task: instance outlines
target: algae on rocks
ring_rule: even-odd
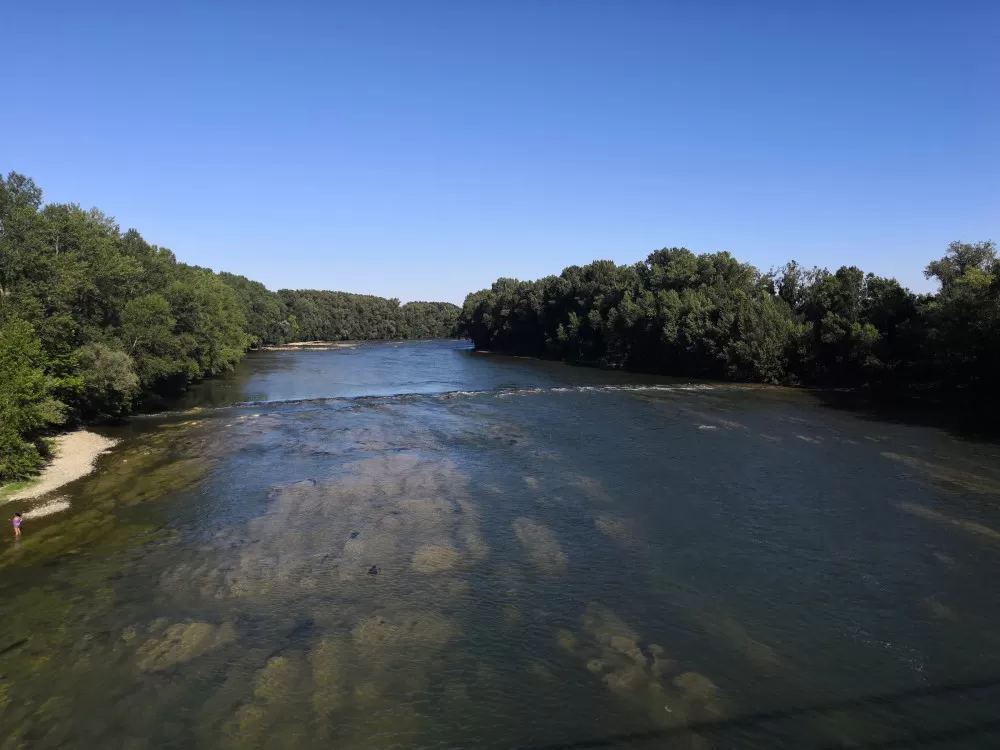
[[[718,688],[709,678],[692,671],[686,672],[665,683],[663,679],[676,669],[675,663],[666,657],[664,647],[654,643],[642,646],[638,633],[613,611],[598,602],[590,602],[582,618],[584,635],[574,651],[589,672],[599,679],[619,698],[642,706],[652,721],[662,726],[682,726],[692,721],[711,720],[722,716],[722,706]],[[569,646],[569,638],[560,630],[559,641]]]
[[[348,464],[332,479],[302,481],[274,488],[267,513],[249,522],[244,536],[254,540],[254,544],[225,544],[219,566],[211,570],[198,570],[196,584],[220,595],[250,598],[276,596],[293,599],[307,592],[350,592],[354,586],[370,584],[367,572],[374,564],[383,576],[435,588],[434,576],[417,580],[416,576],[467,567],[483,560],[489,552],[480,532],[478,509],[468,500],[468,478],[449,461],[422,458],[410,453],[391,453]],[[444,596],[454,588],[438,586],[433,593]],[[190,586],[188,570],[177,576]]]
[[[210,651],[233,642],[237,637],[231,624],[215,625],[203,622],[191,622],[171,624],[162,637],[152,637],[138,649],[136,656],[138,669],[149,672],[165,670],[198,657]]]
[[[320,734],[325,737],[329,731],[328,724],[334,714],[343,707],[344,701],[344,646],[338,639],[325,638],[310,652],[309,659],[312,669],[314,690],[313,703]]]
[[[223,730],[229,746],[235,750],[246,748],[292,746],[303,739],[306,725],[305,717],[300,715],[300,696],[303,666],[300,654],[283,654],[271,658],[255,675],[251,699],[238,708]]]
[[[601,533],[613,539],[626,545],[631,545],[636,543],[636,535],[630,523],[610,516],[602,515],[595,520],[595,527]]]
[[[426,573],[434,573],[449,570],[461,564],[462,560],[461,556],[456,549],[449,544],[433,544],[420,546],[413,555],[412,566],[417,572]]]
[[[544,572],[553,574],[563,572],[568,564],[568,557],[550,529],[540,522],[526,518],[519,518],[514,520],[512,525],[518,540],[533,564]]]

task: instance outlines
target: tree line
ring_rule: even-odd
[[[180,263],[170,250],[150,244],[134,229],[122,232],[114,220],[96,209],[86,210],[75,204],[43,204],[41,189],[28,178],[13,171],[0,180],[0,482],[29,476],[46,459],[46,435],[55,425],[125,415],[177,395],[194,381],[231,369],[250,348],[302,340],[368,340],[454,337],[460,308],[447,303],[413,302],[401,306],[399,300],[329,291],[268,290],[264,285],[241,276]]]
[[[532,282],[501,278],[489,288],[467,296],[458,327],[478,348],[685,377],[864,389],[881,397],[930,399],[950,403],[997,403],[996,387],[1000,380],[1000,267],[994,242],[952,243],[942,257],[926,266],[925,275],[940,282],[937,294],[915,294],[890,278],[880,277],[855,267],[807,269],[794,262],[765,273],[722,252],[697,255],[684,248],[659,249],[634,266],[598,261]]]

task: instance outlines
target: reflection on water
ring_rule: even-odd
[[[232,377],[205,384],[172,414],[138,420],[115,435],[124,439],[92,475],[61,491],[71,508],[32,519],[21,542],[0,545],[0,749],[29,748],[720,747],[900,747],[916,736],[946,747],[990,747],[1000,742],[994,708],[1000,695],[1000,601],[993,593],[1000,566],[997,453],[990,445],[969,448],[934,430],[866,422],[815,405],[807,395],[760,388],[710,387],[475,354],[453,344],[414,344],[329,352],[275,352],[251,356]]]

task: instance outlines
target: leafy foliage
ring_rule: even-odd
[[[459,309],[455,304],[434,302],[411,302],[401,306],[399,300],[339,292],[308,290],[280,290],[278,294],[286,312],[289,324],[294,324],[298,333],[295,340],[319,340],[324,341],[447,338],[456,336]]]
[[[139,378],[135,371],[134,362],[130,356],[120,349],[100,342],[94,342],[85,345],[75,352],[83,387],[79,405],[80,411],[86,415],[120,415],[128,412],[139,389]]]
[[[45,430],[64,421],[124,416],[137,407],[174,395],[196,380],[229,370],[250,348],[309,338],[326,340],[454,337],[460,308],[444,303],[412,303],[401,306],[398,300],[336,292],[269,290],[255,280],[180,263],[170,250],[149,244],[134,228],[123,233],[113,219],[95,209],[85,210],[74,204],[43,204],[41,190],[28,178],[11,171],[0,184],[0,373],[5,381],[0,386],[0,481],[27,475],[43,461]]]
[[[994,242],[952,243],[944,257],[927,265],[926,275],[941,282],[939,294],[918,297],[894,280],[866,274],[856,267],[807,270],[792,262],[766,275],[724,253],[696,255],[681,247],[655,251],[643,262],[628,267],[601,260],[530,283],[501,277],[491,288],[468,295],[462,308],[459,330],[480,348],[675,375],[773,383],[801,383],[835,387],[865,387],[881,395],[932,395],[940,399],[996,399],[990,384],[1000,383],[1000,267]]]
[[[7,480],[25,478],[39,467],[46,452],[42,436],[46,427],[62,423],[66,406],[54,397],[56,380],[45,372],[45,359],[41,342],[29,324],[15,317],[7,317],[0,325],[0,476]]]

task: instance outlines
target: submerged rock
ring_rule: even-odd
[[[558,573],[563,571],[568,563],[568,558],[549,528],[539,522],[526,518],[517,518],[512,525],[518,540],[534,565],[548,573]]]
[[[382,645],[398,639],[399,628],[383,617],[377,616],[364,619],[352,629],[351,634],[356,643],[367,646],[375,646]]]
[[[588,670],[595,674],[604,674],[603,680],[608,687],[617,692],[635,690],[649,685],[651,678],[646,669],[647,658],[638,645],[638,635],[624,621],[608,608],[596,602],[590,602],[583,617],[584,629],[596,643],[601,655],[601,659],[591,659],[587,664]]]
[[[607,536],[616,540],[626,542],[630,542],[634,540],[634,535],[631,526],[627,523],[619,519],[607,516],[600,516],[595,521],[595,526],[598,531]]]
[[[419,645],[431,648],[440,647],[458,634],[458,628],[449,620],[440,614],[428,612],[396,613],[390,616],[373,616],[362,620],[351,631],[352,639],[357,646],[367,648],[378,648],[394,644],[398,646]]]
[[[460,564],[461,556],[451,545],[445,544],[438,545],[425,545],[418,548],[414,554],[411,567],[418,572],[425,573],[431,573],[449,570]]]
[[[284,485],[273,489],[268,512],[250,522],[246,535],[261,541],[239,547],[232,555],[239,558],[224,567],[211,584],[225,595],[293,599],[304,593],[347,589],[376,564],[392,571],[395,578],[405,578],[407,574],[441,572],[482,561],[489,551],[480,531],[478,509],[469,501],[468,477],[449,461],[424,458],[412,452],[397,452],[347,464],[333,478]],[[376,442],[391,438],[394,449],[409,441],[409,433],[401,436],[366,427],[360,431]],[[182,575],[187,586],[191,576]]]
[[[980,523],[966,520],[945,515],[925,506],[909,503],[897,503],[896,507],[904,512],[935,522],[956,527],[975,534],[985,536],[995,540],[1000,540],[1000,531]]]
[[[576,651],[581,656],[598,651],[599,657],[586,660],[586,669],[598,678],[614,693],[645,712],[657,726],[681,727],[692,721],[713,721],[722,716],[721,703],[716,685],[705,676],[692,671],[679,675],[668,685],[661,682],[662,676],[676,668],[674,662],[667,658],[663,647],[654,643],[644,649],[640,647],[638,634],[614,612],[598,602],[590,602],[583,616],[584,630],[591,640],[582,639]],[[681,747],[687,746],[687,740],[678,735]]]
[[[565,483],[585,493],[593,499],[602,502],[606,502],[612,499],[603,488],[602,483],[598,479],[581,474],[565,474]]]
[[[676,668],[674,661],[665,657],[663,647],[656,644],[650,644],[648,649],[652,657],[652,662],[651,671],[654,676],[660,677]]]
[[[586,609],[583,619],[584,629],[594,637],[597,642],[603,645],[611,646],[613,638],[617,638],[616,642],[619,647],[628,647],[626,642],[634,645],[638,640],[638,634],[610,609],[596,602],[591,602]]]
[[[382,517],[378,522],[378,526],[387,530],[398,530],[402,525],[402,521],[399,516],[390,514]]]
[[[152,638],[142,645],[137,652],[137,664],[142,671],[161,671],[196,658],[214,649],[234,641],[236,636],[232,626],[228,623],[218,626],[202,622],[176,623],[168,627],[162,638]]]
[[[348,560],[356,560],[362,557],[365,548],[365,544],[361,539],[351,538],[346,541],[343,546],[343,557]]]
[[[255,678],[253,695],[256,700],[267,703],[272,703],[282,700],[292,693],[297,679],[297,672],[290,659],[285,656],[277,656],[271,658]]]
[[[717,697],[718,690],[717,686],[708,678],[696,672],[686,672],[673,679],[673,685],[681,690],[689,697],[698,700],[712,700]]]
[[[302,736],[302,726],[289,726],[287,719],[290,710],[298,699],[299,686],[302,682],[301,659],[294,656],[279,655],[271,658],[255,675],[251,700],[239,707],[224,728],[231,747],[240,748],[284,746],[287,741],[289,746],[295,746]]]
[[[641,666],[645,665],[646,659],[638,645],[635,638],[617,634],[611,636],[608,644],[611,649],[629,658],[637,664]]]
[[[537,678],[547,681],[554,680],[554,675],[550,668],[539,662],[532,662],[529,667],[529,672]]]
[[[251,747],[266,726],[267,711],[265,707],[257,704],[249,703],[240,707],[226,725],[225,731],[233,748]]]
[[[343,648],[339,641],[332,639],[323,639],[309,655],[309,659],[312,669],[314,689],[313,704],[318,718],[322,721],[343,705],[343,676],[341,672],[343,665]]]
[[[609,673],[604,676],[604,681],[612,690],[619,691],[629,690],[643,685],[646,681],[644,671],[639,667],[633,665],[621,668]]]
[[[485,559],[489,553],[489,546],[478,532],[474,531],[470,531],[464,535],[462,541],[464,542],[467,552],[471,559],[478,561]]]
[[[1000,494],[1000,481],[990,477],[986,477],[959,470],[947,465],[931,463],[915,457],[888,452],[882,452],[882,456],[923,474],[935,482],[951,488],[981,494]]]
[[[696,672],[685,672],[673,680],[673,686],[680,690],[682,699],[681,704],[690,719],[697,721],[707,721],[716,720],[723,715],[722,704],[719,697],[719,691],[716,685],[708,678]]]
[[[577,645],[576,638],[570,630],[562,629],[557,634],[557,640],[560,646],[565,650],[571,653],[575,651]]]

